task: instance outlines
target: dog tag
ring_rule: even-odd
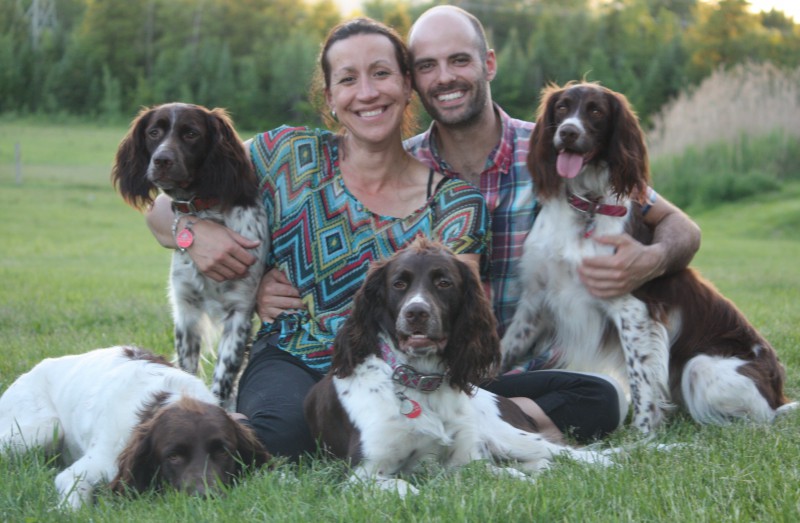
[[[181,249],[186,249],[190,247],[193,243],[193,234],[191,230],[187,228],[185,228],[176,235],[176,242],[177,246]]]
[[[420,415],[422,411],[421,407],[419,403],[409,398],[404,395],[400,396],[401,403],[400,406],[400,412],[405,416],[411,419],[416,418]]]

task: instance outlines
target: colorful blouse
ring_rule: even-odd
[[[489,218],[484,199],[476,188],[461,180],[447,179],[439,185],[424,206],[403,219],[373,214],[352,195],[344,184],[339,165],[337,136],[328,131],[284,126],[255,137],[250,146],[251,157],[259,179],[259,189],[270,220],[271,248],[267,264],[283,271],[298,290],[307,310],[283,313],[272,323],[263,323],[259,336],[279,333],[278,346],[304,361],[310,367],[325,373],[330,365],[333,341],[338,328],[350,313],[354,295],[364,281],[370,263],[389,256],[411,243],[420,233],[441,242],[457,253],[488,254]]]

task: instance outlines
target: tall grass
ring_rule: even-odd
[[[764,136],[778,129],[791,136],[800,137],[800,68],[792,70],[780,69],[768,63],[743,63],[727,69],[721,67],[710,75],[694,90],[682,93],[674,100],[665,106],[653,120],[653,128],[648,134],[649,149],[652,157],[681,154],[688,148],[701,149],[710,144],[722,142],[735,142],[743,134],[749,136]]]
[[[655,118],[654,128],[648,134],[655,188],[675,204],[690,210],[724,202],[731,202],[754,194],[779,190],[786,181],[800,179],[800,69],[792,71],[780,70],[768,64],[744,64],[729,70],[720,69],[710,76],[694,91],[682,94]]]
[[[792,415],[767,428],[741,424],[723,428],[700,427],[678,414],[656,435],[656,442],[685,444],[667,453],[636,447],[620,457],[617,468],[599,469],[563,461],[532,483],[493,477],[477,463],[457,473],[433,466],[412,479],[423,494],[403,501],[391,494],[344,486],[345,470],[342,464],[308,460],[297,466],[282,465],[277,472],[259,471],[219,498],[202,500],[171,493],[128,500],[100,491],[97,504],[68,515],[57,511],[53,482],[57,463],[38,452],[0,459],[0,521],[309,521],[601,521],[800,521],[800,469],[800,415]],[[135,343],[172,356],[171,322],[165,291],[170,253],[156,245],[138,213],[125,206],[109,185],[108,174],[114,150],[125,129],[73,126],[54,129],[5,122],[0,129],[0,155],[16,137],[33,137],[34,144],[24,140],[24,183],[17,185],[7,156],[0,156],[0,217],[3,245],[0,268],[0,390],[42,358],[122,343]],[[694,215],[704,230],[703,248],[694,263],[735,301],[776,347],[787,367],[789,395],[800,398],[800,308],[797,303],[800,285],[800,183],[786,185],[781,195],[766,194],[735,206],[720,206]],[[611,438],[610,444],[634,444],[639,436],[626,428]],[[100,148],[94,154],[79,150],[84,146]]]

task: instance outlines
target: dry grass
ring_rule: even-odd
[[[736,142],[742,135],[762,136],[779,129],[792,136],[800,136],[800,68],[793,70],[782,70],[770,64],[750,64],[741,64],[727,70],[720,68],[707,78],[694,91],[684,92],[653,118],[654,127],[648,134],[649,150],[652,157],[681,154],[690,146],[697,148],[720,142]]]

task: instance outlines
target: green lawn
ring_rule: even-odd
[[[532,483],[492,477],[479,464],[451,474],[432,467],[414,479],[423,494],[403,501],[390,494],[342,487],[342,466],[325,462],[305,463],[300,467],[283,467],[280,473],[259,472],[219,499],[201,500],[173,494],[125,501],[102,492],[97,505],[68,516],[55,510],[54,467],[38,452],[0,460],[0,521],[384,521],[800,521],[800,412],[769,426],[698,427],[679,414],[655,437],[657,442],[686,444],[667,453],[637,448],[621,459],[619,467],[600,470],[563,461]],[[0,259],[0,390],[42,358],[124,343],[135,343],[171,356],[171,321],[165,292],[170,253],[159,247],[146,230],[142,215],[126,206],[110,187],[109,172],[116,146],[125,128],[98,129],[88,126],[50,128],[0,121],[0,230],[4,242]],[[789,186],[783,192],[709,210],[694,216],[703,229],[703,246],[694,264],[735,302],[778,349],[788,371],[788,394],[800,398],[800,186]],[[13,144],[17,140],[23,141],[23,184],[15,183]],[[625,429],[611,439],[614,444],[637,442],[638,435]]]

